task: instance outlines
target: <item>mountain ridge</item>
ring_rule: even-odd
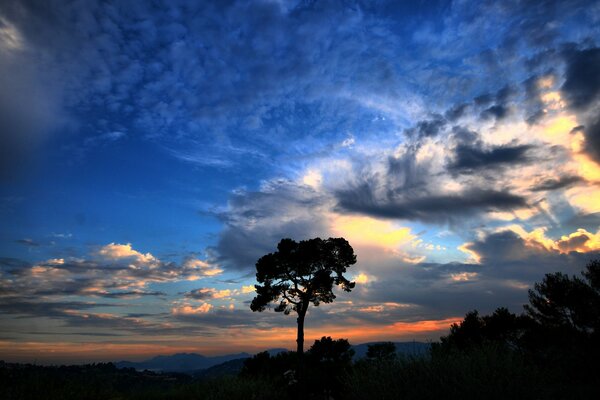
[[[211,369],[216,370],[220,370],[219,366],[226,364],[238,366],[244,364],[238,360],[241,360],[252,357],[254,355],[246,352],[242,352],[216,356],[206,356],[196,353],[177,353],[170,355],[158,355],[146,360],[135,362],[122,360],[114,364],[119,368],[133,368],[137,370],[148,370],[156,372],[172,372],[187,373],[197,375],[203,371]],[[430,343],[418,342],[414,341],[412,342],[393,342],[396,346],[396,351],[401,354],[420,356],[426,353],[430,346]],[[369,342],[351,346],[355,350],[354,360],[365,357],[369,345],[384,342]],[[266,350],[272,355],[290,350],[282,348],[275,348]]]

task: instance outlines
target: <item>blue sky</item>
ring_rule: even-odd
[[[487,313],[502,305],[518,311],[527,298],[527,288],[551,271],[577,272],[600,251],[600,22],[600,5],[589,1],[530,1],[479,2],[457,1],[366,2],[290,1],[215,2],[5,1],[0,7],[0,239],[0,355],[6,359],[55,362],[101,360],[190,350],[213,354],[293,345],[294,320],[271,312],[250,312],[255,260],[274,249],[280,238],[346,237],[359,257],[350,274],[358,288],[333,303],[310,311],[306,338],[344,334],[353,342],[373,340],[434,340],[471,308]]]

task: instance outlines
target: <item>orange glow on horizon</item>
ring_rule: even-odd
[[[224,329],[215,336],[215,340],[185,337],[167,337],[150,341],[133,343],[85,342],[81,343],[67,342],[44,342],[34,341],[26,342],[0,341],[0,353],[6,362],[70,363],[86,363],[104,361],[119,361],[125,359],[135,361],[149,358],[158,355],[166,355],[184,352],[194,352],[206,355],[217,355],[244,351],[252,353],[272,348],[295,348],[296,325],[283,328],[262,329],[256,328],[236,328]],[[435,340],[447,333],[451,324],[461,321],[461,316],[437,320],[427,320],[411,322],[400,322],[379,326],[325,326],[317,328],[306,328],[305,333],[305,349],[309,348],[315,340],[327,335],[336,338],[345,338],[354,344],[375,341],[407,341],[418,340],[422,341]]]

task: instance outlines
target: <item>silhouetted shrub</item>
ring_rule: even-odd
[[[366,356],[368,360],[379,362],[387,362],[395,360],[397,358],[396,349],[396,345],[392,342],[382,342],[368,345]]]

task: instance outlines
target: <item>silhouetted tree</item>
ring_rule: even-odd
[[[529,290],[529,299],[530,305],[524,305],[525,309],[532,318],[541,325],[549,329],[567,330],[587,336],[597,333],[600,328],[600,261],[596,260],[586,264],[586,269],[582,273],[584,280],[576,276],[570,277],[565,274],[559,273],[547,274],[541,283],[536,283],[533,290]]]
[[[510,313],[508,309],[502,307],[497,309],[493,314],[481,317],[477,310],[472,311],[467,313],[463,321],[458,324],[452,324],[449,335],[441,338],[441,346],[443,350],[456,349],[467,349],[487,343],[492,343],[513,348],[519,347],[521,338],[531,326],[531,321],[529,317],[525,315],[517,315]]]
[[[307,358],[309,370],[307,372],[307,381],[312,392],[334,397],[338,398],[342,385],[340,378],[351,368],[354,351],[351,347],[350,343],[345,339],[334,340],[330,337],[323,337],[319,340],[316,340],[307,353]]]
[[[380,362],[383,361],[392,361],[396,359],[396,345],[392,342],[384,342],[380,343],[376,343],[368,345],[367,351],[366,355],[367,359]]]
[[[267,377],[283,383],[284,379],[284,373],[289,370],[295,368],[297,361],[297,355],[293,352],[281,352],[272,356],[266,351],[257,354],[252,357],[245,360],[243,367],[240,373],[242,376],[253,377]]]
[[[347,364],[351,363],[354,351],[347,339],[342,339],[334,340],[330,337],[323,337],[319,340],[315,340],[308,352],[310,359],[318,363],[325,362]]]
[[[329,303],[334,300],[333,285],[339,285],[343,290],[350,292],[356,284],[343,276],[348,267],[356,263],[356,257],[350,244],[343,238],[330,238],[325,240],[318,238],[297,242],[291,239],[283,239],[279,242],[276,253],[270,253],[260,258],[256,264],[256,278],[259,284],[255,285],[257,296],[253,299],[250,307],[254,311],[262,311],[272,302],[278,303],[273,310],[287,314],[294,310],[297,314],[297,353],[302,356],[304,340],[304,322],[306,313],[311,303],[317,306],[322,302]]]

